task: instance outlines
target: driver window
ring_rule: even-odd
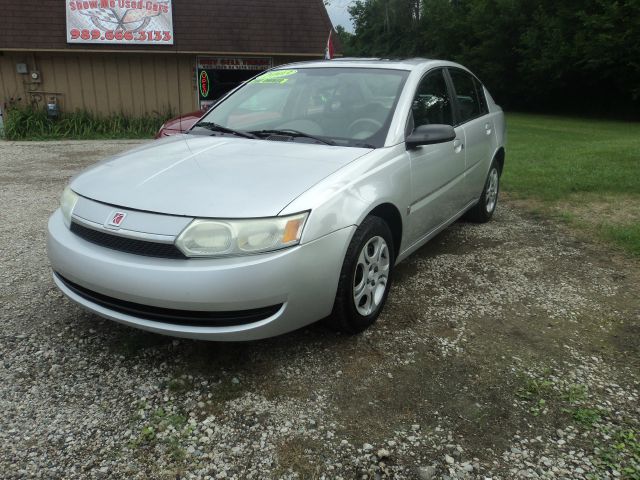
[[[440,124],[453,125],[452,106],[445,79],[443,75],[443,70],[438,70],[425,76],[420,83],[413,101],[412,108],[412,127],[431,124]]]

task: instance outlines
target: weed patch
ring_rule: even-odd
[[[628,480],[640,480],[640,437],[638,431],[631,429],[622,429],[614,432],[610,432],[610,444],[598,447],[595,450],[597,457],[597,467],[602,471],[612,472],[616,476]]]
[[[40,140],[63,139],[103,139],[126,138],[152,138],[165,120],[173,116],[171,112],[157,113],[151,115],[138,117],[121,114],[115,114],[107,116],[100,116],[84,111],[69,112],[63,113],[58,120],[48,119],[45,109],[37,109],[30,107],[12,107],[5,112],[5,136],[7,140]]]
[[[181,463],[186,457],[186,452],[182,446],[181,440],[189,437],[193,428],[187,421],[187,417],[179,413],[173,412],[169,412],[161,408],[157,408],[142,425],[137,436],[129,442],[129,447],[134,450],[145,449],[152,449],[159,445],[174,463]]]
[[[585,427],[592,427],[595,423],[600,421],[602,417],[603,411],[599,409],[595,408],[584,408],[580,407],[570,412],[574,421],[579,424]]]
[[[577,384],[573,384],[568,386],[563,396],[564,400],[570,403],[576,403],[584,401],[588,398],[588,390],[585,385]]]
[[[315,451],[319,450],[322,447],[317,442],[304,437],[298,438],[290,438],[279,445],[277,449],[278,466],[274,474],[273,478],[282,478],[288,473],[292,473],[297,474],[297,478],[302,478],[310,480],[320,478],[320,466],[314,464],[310,459]]]
[[[193,387],[193,379],[185,375],[180,377],[176,377],[172,378],[167,381],[166,387],[170,392],[179,394],[189,392]]]

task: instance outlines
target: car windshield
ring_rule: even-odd
[[[271,70],[251,80],[217,105],[198,122],[201,127],[217,128],[223,133],[250,133],[260,138],[278,139],[314,143],[325,143],[344,146],[375,148],[383,146],[398,98],[409,72],[402,70],[363,68],[294,68]]]

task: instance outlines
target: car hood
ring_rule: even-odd
[[[287,142],[246,139],[224,136],[213,137],[190,135],[181,135],[156,141],[99,163],[72,179],[71,188],[78,194],[97,201],[126,208],[194,217],[239,218],[274,216],[293,200],[321,180],[347,164],[371,151],[367,149]]]

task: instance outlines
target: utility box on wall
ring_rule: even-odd
[[[51,96],[47,98],[47,108],[46,106],[47,113],[47,117],[53,120],[58,118],[60,114],[59,106],[57,100],[56,96]]]

